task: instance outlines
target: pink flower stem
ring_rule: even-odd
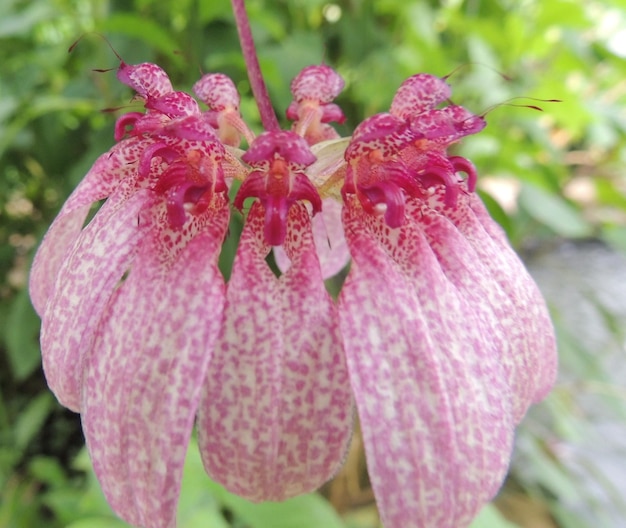
[[[241,46],[248,72],[248,75],[253,93],[258,107],[262,123],[266,131],[279,131],[280,127],[269,97],[266,85],[263,78],[255,48],[254,42],[248,18],[245,7],[244,0],[232,0],[233,10],[236,22]]]

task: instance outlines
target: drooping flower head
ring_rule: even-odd
[[[42,320],[41,349],[47,381],[61,403],[80,414],[87,444],[101,487],[114,510],[133,525],[149,528],[174,527],[184,456],[196,418],[201,456],[208,475],[249,500],[279,500],[317,489],[341,467],[352,432],[353,407],[358,411],[372,484],[385,528],[423,527],[454,528],[465,527],[499,488],[507,471],[515,427],[531,404],[543,398],[553,383],[557,363],[553,331],[541,294],[474,192],[478,174],[471,161],[448,152],[450,145],[485,127],[485,119],[449,103],[450,87],[445,80],[425,73],[412,76],[399,87],[388,112],[366,118],[349,138],[341,138],[330,123],[346,119],[334,101],[345,83],[329,65],[308,66],[293,80],[287,116],[293,123],[290,130],[280,130],[263,86],[241,0],[233,0],[244,51],[265,129],[257,137],[242,119],[236,85],[221,73],[207,73],[193,87],[204,111],[192,96],[174,89],[164,71],[154,64],[120,65],[117,76],[144,102],[145,110],[120,117],[115,128],[116,145],[99,159],[64,205],[39,247],[31,272],[30,297]],[[246,216],[228,284],[216,266],[232,212],[227,190],[238,179],[240,186],[231,205]],[[327,293],[323,280],[343,269],[350,258],[350,270],[337,301]],[[92,203],[107,199],[87,226],[83,226]],[[272,250],[282,273],[277,277],[265,261]]]

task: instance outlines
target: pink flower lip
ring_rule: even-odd
[[[234,200],[234,206],[241,210],[245,199],[252,197],[259,198],[265,210],[265,237],[268,244],[274,246],[282,245],[286,235],[287,214],[292,205],[298,200],[307,200],[312,204],[314,214],[321,210],[322,202],[317,190],[303,171],[316,160],[305,140],[293,132],[282,131],[278,132],[266,132],[255,139],[247,152],[242,156],[242,160],[250,164],[253,169],[242,184]]]
[[[123,62],[119,66],[117,76],[120,81],[133,89],[142,97],[146,99],[157,98],[162,96],[172,91],[173,89],[169,78],[163,69],[156,65],[151,63],[143,63],[135,65],[129,65]]]
[[[278,132],[266,132],[258,136],[250,147],[242,157],[242,160],[254,167],[264,166],[273,159],[280,159],[284,160],[291,166],[295,168],[304,169],[313,163],[316,159],[305,140],[293,132],[287,131],[280,131]]]

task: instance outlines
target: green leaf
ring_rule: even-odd
[[[326,528],[345,528],[345,524],[327,501],[317,494],[302,495],[280,503],[274,502],[252,503],[242,498],[227,492],[220,486],[213,482],[209,482],[208,488],[238,517],[248,524],[252,528],[318,528],[322,526]]]
[[[625,254],[626,254],[626,226],[616,225],[611,226],[605,226],[603,229],[603,239],[607,241],[611,246]]]
[[[51,393],[45,391],[32,400],[27,407],[23,410],[15,424],[14,429],[14,438],[15,444],[18,449],[23,450],[37,433],[41,428],[49,413],[54,403],[54,399]]]
[[[114,32],[137,38],[141,40],[168,56],[168,58],[178,65],[182,64],[182,57],[176,53],[179,51],[179,45],[168,32],[163,29],[160,25],[153,21],[134,14],[126,13],[117,13],[103,20],[100,25],[100,31]]]
[[[493,504],[489,504],[483,508],[483,509],[470,526],[470,528],[516,528],[516,525],[511,523],[504,518]]]
[[[209,478],[204,470],[195,439],[191,440],[185,463],[183,479],[177,519],[179,528],[229,528],[229,524],[225,520],[220,511],[221,505],[207,487]]]
[[[28,34],[36,24],[54,17],[55,13],[50,6],[43,3],[34,3],[20,12],[7,13],[3,8],[0,19],[0,38],[5,38]]]
[[[5,336],[8,360],[15,379],[21,381],[28,377],[40,365],[41,359],[39,341],[40,320],[30,302],[27,289],[23,289],[12,303],[6,323]]]
[[[228,507],[236,517],[240,519],[251,528],[347,528],[330,504],[318,494],[312,494],[299,496],[280,503],[276,502],[253,503],[228,492],[220,485],[210,480],[204,471],[198,449],[196,441],[192,440],[188,452],[183,483],[183,497],[189,500],[189,493],[204,489],[208,491],[214,500]],[[184,508],[180,507],[180,516],[184,513]],[[196,528],[195,524],[188,528]]]
[[[539,187],[526,183],[522,187],[519,199],[520,205],[536,220],[550,228],[557,234],[566,238],[579,238],[589,236],[593,233],[590,225],[575,208],[562,198]]]
[[[67,482],[67,478],[65,472],[60,462],[55,458],[44,456],[37,456],[30,461],[29,466],[30,473],[39,481],[46,484],[51,487],[60,487]]]
[[[97,517],[92,517],[84,518],[78,521],[73,522],[65,527],[68,528],[129,528],[128,524],[112,516],[101,516]]]
[[[497,201],[488,193],[479,190],[478,193],[490,215],[504,230],[507,234],[510,239],[511,237],[512,229],[511,222],[508,215]]]

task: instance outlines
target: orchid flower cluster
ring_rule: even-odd
[[[233,492],[253,501],[280,500],[317,489],[338,471],[349,447],[356,408],[361,425],[370,478],[385,528],[463,528],[497,492],[507,472],[515,428],[531,404],[543,398],[553,384],[556,368],[555,334],[539,290],[474,191],[478,174],[469,160],[447,153],[450,145],[484,128],[485,119],[449,102],[450,88],[445,79],[426,74],[413,75],[399,87],[388,111],[365,119],[349,138],[341,138],[331,124],[346,119],[334,101],[345,85],[339,74],[326,64],[305,67],[290,85],[293,99],[286,111],[292,128],[281,131],[264,88],[241,0],[233,0],[242,42],[265,130],[257,136],[244,121],[235,84],[219,72],[204,75],[194,86],[195,97],[173,88],[166,73],[157,64],[120,64],[116,76],[144,102],[145,112],[130,112],[117,120],[115,145],[97,161],[64,205],[38,249],[30,279],[31,300],[42,319],[41,342],[45,375],[60,403],[79,413],[96,475],[113,510],[131,524],[148,528],[174,528],[185,452],[195,424],[206,473]],[[226,283],[217,265],[231,215],[247,211],[230,279]],[[328,294],[323,281],[346,267],[350,269],[337,300]],[[277,277],[265,260],[272,250],[281,272]],[[92,204],[105,200],[93,218],[84,225]],[[239,186],[231,203],[228,192],[236,181]]]

